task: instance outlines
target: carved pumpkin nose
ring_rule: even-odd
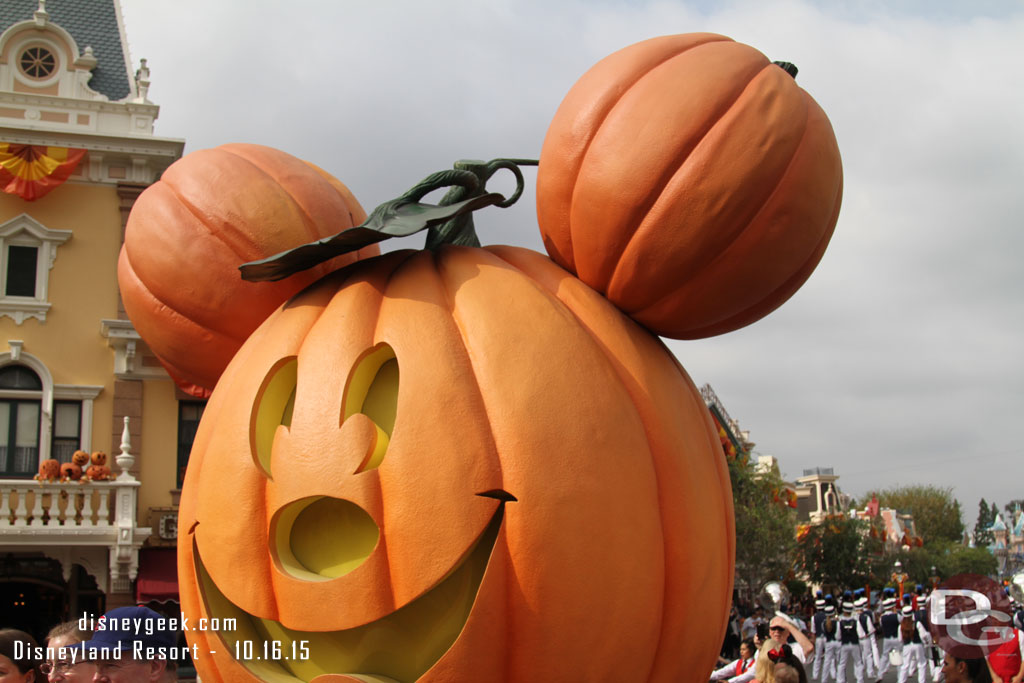
[[[273,550],[275,561],[281,570],[296,578],[317,581],[330,580],[347,574],[359,567],[372,553],[378,542],[379,528],[369,514],[356,504],[346,500],[324,496],[314,496],[296,501],[281,508],[270,524],[270,546]]]

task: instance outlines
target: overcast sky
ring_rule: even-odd
[[[187,140],[186,152],[237,141],[271,145],[321,165],[348,185],[368,210],[459,158],[537,157],[554,110],[576,79],[599,59],[634,42],[667,33],[719,32],[799,67],[798,83],[818,101],[831,119],[843,157],[846,194],[829,251],[802,290],[776,312],[745,329],[707,340],[668,343],[698,385],[709,382],[762,454],[775,455],[791,480],[810,467],[835,467],[841,489],[858,497],[870,489],[920,483],[952,488],[973,528],[980,497],[1001,504],[1024,495],[1024,447],[1016,440],[1024,411],[1024,229],[1024,3],[1017,1],[810,2],[802,0],[711,2],[445,0],[413,1],[121,0],[134,65],[146,57],[152,72],[151,100],[162,106],[156,133]],[[528,191],[515,207],[476,219],[483,243],[511,243],[543,251],[536,224],[532,170],[527,172]]]

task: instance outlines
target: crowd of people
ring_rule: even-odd
[[[173,621],[145,606],[113,608],[92,625],[73,620],[52,627],[42,647],[29,633],[14,629],[0,629],[0,683],[40,683],[44,681],[74,683],[92,682],[111,683],[169,683],[177,680],[176,663],[180,648],[177,644],[178,630]]]
[[[1024,607],[1014,604],[1013,637],[985,656],[964,659],[943,651],[933,641],[929,627],[928,592],[920,586],[898,599],[893,589],[887,589],[873,607],[863,589],[845,592],[839,598],[819,592],[814,601],[793,606],[793,614],[776,613],[768,620],[762,607],[746,608],[742,605],[733,607],[718,669],[711,673],[710,680],[731,683],[804,683],[812,679],[822,683],[845,683],[851,663],[856,683],[880,683],[890,669],[896,669],[898,683],[935,681],[949,683],[1024,683]]]

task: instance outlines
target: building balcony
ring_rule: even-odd
[[[151,528],[138,526],[137,511],[139,482],[129,471],[135,459],[128,452],[128,418],[125,419],[122,453],[115,459],[121,473],[111,481],[78,482],[45,482],[21,479],[0,479],[0,552],[17,553],[36,552],[60,561],[66,581],[74,564],[79,564],[96,579],[98,587],[105,592],[126,593],[137,575],[139,548],[151,533]]]

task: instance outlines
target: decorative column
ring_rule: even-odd
[[[110,590],[108,594],[108,608],[134,603],[131,593],[132,581],[137,577],[139,548],[149,535],[149,529],[138,529],[136,517],[138,490],[141,485],[132,472],[136,457],[131,454],[129,419],[126,415],[123,419],[124,423],[119,453],[114,460],[121,471],[115,479],[114,523],[116,538],[109,550],[110,574]]]

